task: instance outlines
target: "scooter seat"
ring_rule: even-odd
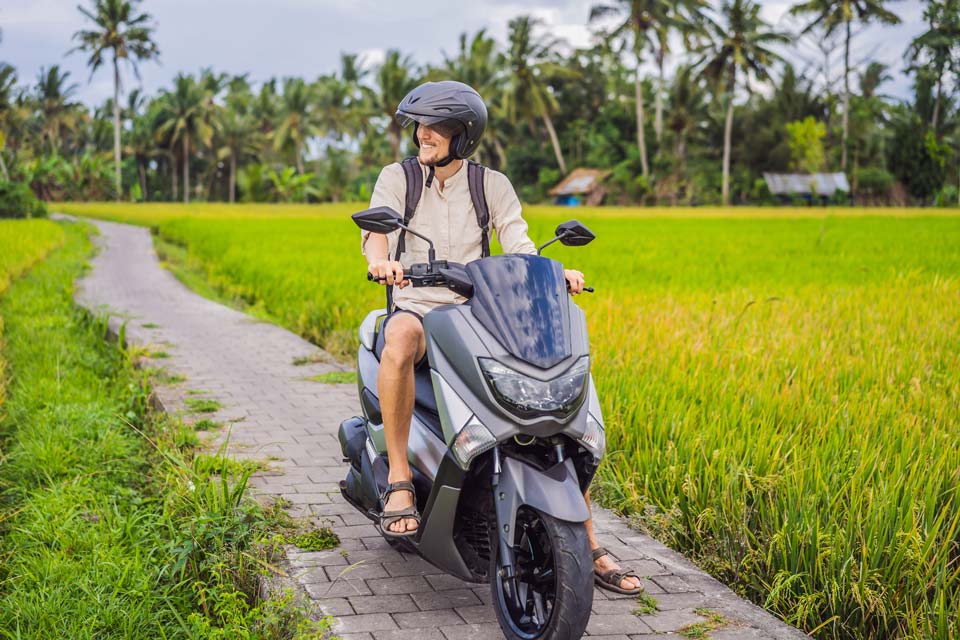
[[[442,426],[440,420],[429,367],[425,363],[415,371],[415,412],[424,424],[439,437],[443,438]]]

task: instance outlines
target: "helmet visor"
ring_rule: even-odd
[[[404,128],[415,122],[430,128],[444,137],[451,138],[455,135],[464,131],[464,125],[457,120],[448,118],[441,116],[428,116],[398,111],[395,115],[397,122]]]

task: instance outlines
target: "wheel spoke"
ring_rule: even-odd
[[[533,599],[535,614],[538,626],[546,623],[547,618],[547,614],[543,596],[541,593],[535,591],[533,594]]]

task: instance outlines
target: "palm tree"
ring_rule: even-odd
[[[924,14],[929,26],[928,30],[915,38],[911,43],[905,56],[909,64],[916,69],[924,65],[935,75],[937,90],[931,122],[931,128],[938,134],[939,119],[943,97],[943,76],[947,70],[960,74],[960,0],[931,0]]]
[[[229,194],[228,199],[231,204],[235,203],[236,191],[237,161],[245,155],[257,153],[258,145],[257,124],[253,116],[227,108],[220,112],[217,123],[217,131],[220,142],[220,146],[217,153],[219,159],[229,159]]]
[[[691,66],[681,66],[676,72],[674,81],[669,91],[669,112],[665,127],[674,134],[675,152],[682,175],[686,174],[689,138],[704,129],[704,124],[710,119],[706,92]]]
[[[59,152],[61,136],[74,124],[75,104],[68,101],[76,91],[79,85],[69,83],[70,72],[61,72],[59,65],[53,65],[49,69],[42,67],[39,72],[36,88],[36,94],[41,120],[42,137],[47,141],[49,152]]]
[[[394,117],[397,107],[405,95],[417,85],[417,72],[409,56],[402,56],[399,50],[392,49],[386,52],[386,57],[377,70],[375,77],[374,99],[377,113],[388,118],[387,135],[395,159],[400,159],[401,127]]]
[[[793,15],[811,14],[815,16],[808,26],[803,29],[804,34],[821,25],[828,36],[843,27],[845,33],[844,56],[844,96],[843,101],[841,167],[845,172],[847,166],[849,127],[850,93],[849,79],[850,69],[850,46],[852,38],[852,23],[856,21],[864,24],[875,20],[888,25],[897,24],[901,21],[898,16],[886,9],[883,5],[889,0],[806,0],[790,8]]]
[[[498,163],[496,167],[502,169],[506,164],[506,152],[504,147],[506,116],[503,108],[502,73],[505,63],[504,55],[498,51],[496,41],[486,34],[486,29],[481,29],[470,39],[466,33],[461,33],[459,40],[459,50],[455,58],[444,54],[444,66],[430,71],[427,76],[433,79],[451,79],[466,83],[475,89],[484,99],[488,112],[488,125],[481,144],[480,155],[485,158],[495,156]]]
[[[6,147],[6,134],[13,108],[14,94],[17,78],[15,69],[11,65],[4,63],[0,63],[0,175],[8,182],[9,176],[3,155]]]
[[[640,155],[641,168],[644,178],[650,174],[646,146],[645,129],[644,99],[641,72],[644,50],[649,47],[657,51],[657,40],[651,38],[651,31],[664,30],[672,23],[676,3],[671,0],[616,0],[615,4],[596,5],[591,9],[589,20],[593,22],[617,15],[621,22],[607,36],[619,40],[625,49],[628,44],[632,46],[635,63],[635,86],[637,133],[637,143]]]
[[[548,80],[552,77],[574,73],[555,60],[555,50],[560,40],[546,36],[536,37],[533,32],[540,21],[529,16],[518,16],[508,22],[508,49],[506,60],[510,72],[504,97],[505,109],[510,120],[515,123],[520,116],[531,122],[538,116],[542,119],[547,130],[560,171],[565,175],[567,171],[565,162],[551,115],[559,109],[556,98],[548,86]]]
[[[280,108],[280,120],[273,134],[273,146],[275,151],[289,150],[293,152],[298,174],[304,175],[303,151],[306,140],[317,133],[316,116],[312,87],[308,85],[300,78],[288,78],[284,82]]]
[[[154,58],[159,55],[159,50],[152,38],[153,28],[146,24],[151,18],[149,14],[135,12],[140,0],[93,0],[92,10],[78,6],[79,11],[96,25],[94,29],[77,31],[72,37],[81,43],[71,51],[81,50],[91,53],[87,65],[91,68],[91,76],[104,62],[104,55],[111,51],[114,81],[113,113],[114,127],[114,154],[116,199],[120,199],[122,193],[121,172],[121,133],[119,93],[120,89],[119,60],[126,59],[139,79],[139,72],[136,61]]]
[[[654,128],[658,145],[661,141],[663,132],[663,118],[664,94],[666,90],[665,69],[666,57],[670,54],[669,42],[671,34],[676,31],[682,35],[687,48],[691,48],[691,42],[703,34],[703,28],[705,13],[708,8],[707,0],[680,0],[673,3],[673,11],[662,21],[654,27],[654,56],[658,71],[658,84],[655,99],[655,109]]]
[[[191,137],[208,144],[212,136],[212,130],[203,118],[205,93],[192,76],[187,76],[181,73],[175,79],[175,89],[171,92],[164,92],[162,98],[163,102],[160,117],[164,120],[157,130],[158,138],[168,137],[171,147],[179,142],[182,149],[184,203],[189,202],[190,184],[190,151]]]
[[[707,20],[707,32],[712,40],[702,49],[703,55],[698,64],[703,74],[719,87],[727,102],[726,107],[722,169],[722,199],[724,206],[729,204],[729,185],[731,141],[734,107],[734,97],[737,85],[738,72],[742,73],[746,83],[751,75],[760,80],[767,80],[769,67],[781,58],[770,49],[770,45],[788,42],[787,35],[770,30],[759,14],[760,6],[749,0],[730,0],[723,3],[721,10],[723,24],[713,19]]]

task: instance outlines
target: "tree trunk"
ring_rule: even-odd
[[[645,119],[643,101],[643,93],[640,66],[640,59],[638,54],[635,84],[636,108],[637,130],[637,140],[641,163],[642,175],[646,178],[649,174],[649,169],[647,159],[644,125]]]
[[[295,145],[296,163],[298,175],[304,175],[304,168],[302,156],[301,146],[299,142]]]
[[[114,72],[114,101],[113,105],[114,135],[115,188],[116,192],[115,196],[117,201],[121,201],[122,191],[121,162],[120,120],[119,99],[119,73],[116,52],[114,52],[113,62]]]
[[[173,148],[171,148],[169,156],[169,161],[171,180],[172,201],[176,201],[178,198],[178,178],[176,162],[176,156]]]
[[[9,181],[9,174],[4,160],[2,154],[4,149],[0,149],[0,173],[5,181]]]
[[[842,131],[841,170],[845,172],[847,167],[849,125],[849,107],[850,95],[849,82],[850,60],[851,20],[846,20],[846,33],[844,53],[844,89],[843,108]]]
[[[503,171],[506,166],[507,162],[506,153],[502,143],[496,136],[493,139],[494,148],[498,158],[499,164],[497,168],[499,171]]]
[[[236,154],[231,152],[230,165],[229,188],[229,204],[235,204],[236,166]]]
[[[658,54],[658,85],[655,100],[655,128],[656,140],[659,146],[662,140],[663,126],[663,94],[665,85],[664,56],[662,49]]]
[[[551,119],[548,113],[544,109],[542,116],[549,135],[556,159],[562,175],[566,177],[567,171],[566,166],[558,138]]]
[[[184,134],[182,149],[183,157],[183,189],[184,203],[189,203],[189,192],[190,188],[189,177],[189,133]]]
[[[393,152],[394,159],[400,161],[400,134],[399,125],[391,118],[390,124],[388,127],[388,140]]]
[[[139,158],[137,161],[138,172],[140,180],[140,185],[142,194],[142,198],[144,202],[148,201],[147,182],[146,172],[144,164]]]
[[[938,122],[941,105],[942,87],[942,79],[943,71],[941,67],[939,71],[937,83],[937,90],[933,113],[932,116],[932,128],[939,141],[938,128]]]
[[[722,204],[727,207],[730,203],[729,183],[730,173],[731,140],[732,132],[734,101],[735,72],[731,74],[731,85],[728,92],[728,103],[725,121],[724,138],[724,144],[722,164]]]

